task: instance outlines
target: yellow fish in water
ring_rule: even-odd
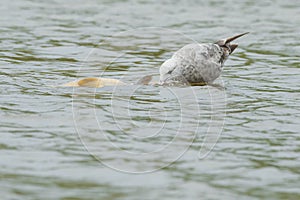
[[[119,80],[115,79],[106,78],[86,77],[88,78],[83,78],[76,81],[73,81],[59,86],[64,87],[85,87],[100,88],[106,86],[110,86],[127,85],[127,84]],[[138,80],[136,84],[142,85],[155,84],[157,83],[151,83],[152,77],[151,75],[148,75],[143,77],[139,80]]]
[[[63,87],[87,87],[100,88],[106,86],[124,85],[126,85],[125,83],[121,81],[116,79],[105,78],[87,77],[89,78],[85,78],[75,81],[74,81],[61,85]]]

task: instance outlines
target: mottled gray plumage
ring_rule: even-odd
[[[225,62],[228,57],[234,50],[238,45],[236,44],[230,44],[230,42],[248,33],[243,33],[226,39],[220,40],[213,44],[189,44],[183,47],[173,54],[173,56],[162,64],[160,68],[160,83],[163,84],[190,83],[190,84],[197,83],[212,83],[215,79],[219,77],[222,71]]]

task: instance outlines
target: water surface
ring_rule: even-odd
[[[299,153],[300,149],[299,125],[300,111],[300,65],[299,60],[300,2],[274,0],[260,2],[231,0],[227,1],[114,1],[78,0],[70,2],[66,1],[4,0],[0,7],[0,44],[1,107],[0,174],[1,194],[3,199],[197,199],[299,199],[300,169]],[[226,63],[223,75],[215,82],[225,87],[168,87],[137,86],[133,84],[143,75],[154,74],[154,80],[158,80],[158,69],[162,62],[171,56],[174,51],[191,42],[213,42],[222,38],[250,30],[249,35],[239,39],[239,47]],[[118,78],[132,85],[118,87],[73,89],[53,87],[86,76]]]

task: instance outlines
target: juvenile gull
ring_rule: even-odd
[[[159,71],[160,73],[160,84],[174,84],[178,83],[180,84],[185,83],[189,84],[212,83],[215,79],[219,77],[222,71],[225,62],[230,54],[237,48],[238,44],[230,43],[234,40],[248,33],[248,32],[220,40],[215,43],[197,44],[199,43],[189,44],[183,47],[173,54],[173,56],[162,64]]]

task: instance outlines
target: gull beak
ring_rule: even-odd
[[[217,41],[215,44],[219,45],[221,47],[226,47],[230,48],[230,55],[238,46],[238,44],[232,43],[234,44],[230,44],[230,42],[235,40],[240,37],[249,33],[250,32],[244,32],[246,33],[239,34],[232,37],[231,37]]]

